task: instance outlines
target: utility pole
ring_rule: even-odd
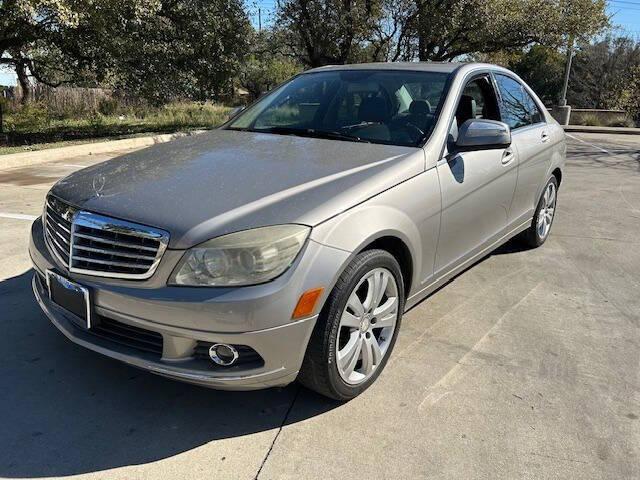
[[[566,106],[567,102],[566,98],[572,62],[574,43],[574,39],[571,35],[568,40],[566,60],[563,86],[560,101],[560,106]]]
[[[563,85],[557,109],[555,109],[555,114],[554,116],[561,125],[568,125],[570,120],[571,106],[567,105],[567,97],[568,86],[571,69],[574,45],[574,36],[570,35],[568,38],[566,60]]]
[[[261,8],[258,8],[258,18],[259,28],[259,32],[261,32]]]

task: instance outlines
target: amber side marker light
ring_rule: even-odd
[[[324,288],[315,288],[309,290],[302,294],[294,310],[292,315],[292,319],[298,319],[309,316],[314,312],[317,303],[323,292]]]

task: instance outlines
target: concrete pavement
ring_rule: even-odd
[[[106,154],[0,172],[0,399],[0,477],[21,478],[57,477],[171,479],[175,478],[274,479],[518,478],[633,479],[640,477],[640,201],[640,140],[630,136],[571,134],[567,170],[559,194],[558,214],[549,241],[540,249],[525,252],[513,241],[473,267],[407,313],[389,366],[370,390],[347,405],[331,402],[297,386],[252,393],[218,392],[180,384],[127,367],[71,344],[48,323],[32,299],[26,242],[31,216],[39,215],[46,190],[56,179],[79,167],[106,159]]]
[[[167,142],[180,137],[201,134],[204,130],[196,130],[187,132],[178,132],[166,134],[155,134],[144,136],[138,136],[116,140],[90,141],[64,147],[48,148],[24,152],[0,155],[0,169],[7,169],[61,160],[65,161],[77,157],[106,154],[108,156],[117,151],[144,148],[155,144]]]
[[[565,132],[572,133],[588,133],[603,134],[607,135],[611,134],[640,135],[640,128],[634,127],[616,127],[598,126],[576,125],[563,125]]]

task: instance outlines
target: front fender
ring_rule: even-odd
[[[351,261],[353,257],[374,241],[384,237],[395,237],[404,243],[411,255],[413,276],[411,282],[412,290],[420,285],[425,277],[432,271],[440,223],[440,214],[441,202],[439,185],[435,168],[415,177],[313,228],[310,238],[319,243],[346,251],[351,253],[343,268]]]

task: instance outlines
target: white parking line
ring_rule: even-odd
[[[590,143],[575,136],[565,133],[566,136],[576,140],[607,154],[612,155],[610,154],[612,153],[605,149],[594,144]]]
[[[33,221],[39,217],[37,216],[22,214],[17,214],[0,212],[0,218],[5,218],[21,220],[29,221]]]

